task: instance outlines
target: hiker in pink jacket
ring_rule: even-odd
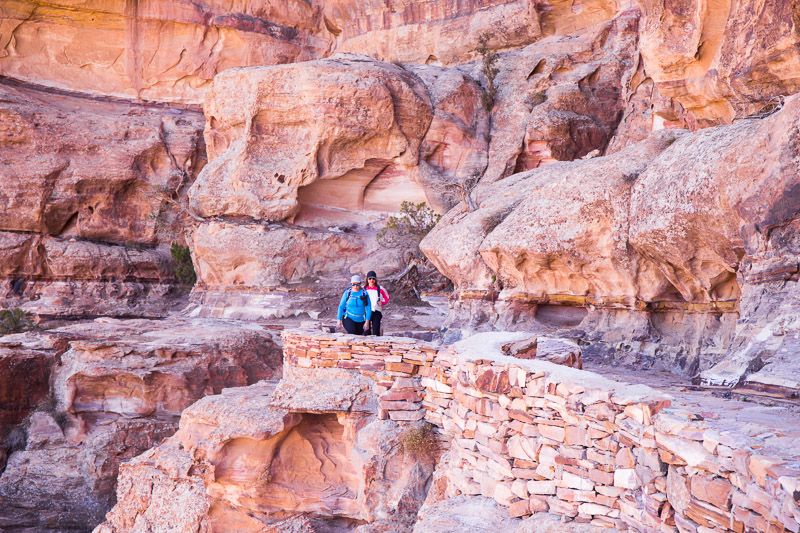
[[[370,325],[365,328],[364,335],[374,335],[379,336],[381,333],[382,308],[389,302],[389,293],[383,288],[378,285],[375,271],[369,271],[367,274],[367,284],[365,288],[370,300],[372,313],[371,316]]]

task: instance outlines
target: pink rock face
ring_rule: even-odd
[[[625,83],[636,71],[638,12],[634,10],[576,35],[548,37],[521,49],[498,53],[497,96],[492,111],[492,138],[490,146],[489,165],[483,178],[483,182],[489,182],[520,172],[557,161],[571,161],[595,150],[604,151],[614,133],[624,106]]]
[[[42,531],[55,531],[72,528],[82,529],[100,522],[104,513],[111,507],[119,463],[139,454],[175,431],[181,411],[201,397],[219,392],[225,387],[244,385],[280,376],[281,355],[268,330],[254,325],[238,325],[219,320],[173,319],[163,321],[103,319],[97,322],[64,327],[48,332],[46,338],[54,338],[70,346],[61,355],[51,377],[49,393],[56,401],[49,411],[38,410],[34,415],[38,421],[28,429],[27,445],[11,454],[0,480],[0,523],[9,528],[30,528]],[[26,355],[9,340],[18,360]]]
[[[336,36],[333,48],[335,52],[352,52],[374,54],[381,59],[406,61],[415,63],[453,66],[475,58],[481,36],[487,36],[490,47],[494,49],[506,49],[522,47],[546,36],[573,33],[610,20],[620,11],[631,7],[633,2],[597,0],[526,2],[515,1],[463,2],[440,1],[433,4],[420,2],[355,2],[351,0],[336,0],[321,3],[325,27]]]
[[[374,53],[385,61],[397,60],[423,64],[454,65],[472,58],[481,34],[491,35],[492,45],[498,48],[522,46],[541,37],[540,13],[531,2],[498,0],[486,2],[471,1],[463,3],[444,1],[432,4],[418,1],[406,2],[358,2],[351,0],[335,0],[323,3],[324,23],[336,37],[334,50],[338,52]]]
[[[156,241],[158,229],[154,214],[164,207],[154,191],[163,188],[175,191],[188,184],[206,161],[201,137],[202,119],[197,112],[69,96],[4,83],[0,88],[0,114],[3,118],[3,127],[0,131],[0,152],[4,178],[0,186],[0,229],[70,236],[110,242],[152,244]]]
[[[788,124],[797,119],[798,100],[788,98],[782,112],[762,120],[750,120],[678,137],[665,132],[607,157],[544,168],[506,178],[477,194],[480,209],[471,213],[460,207],[450,212],[422,243],[422,250],[463,290],[493,288],[492,275],[502,283],[501,299],[574,305],[655,311],[651,325],[666,339],[682,319],[669,313],[687,310],[704,312],[720,324],[696,324],[702,336],[716,339],[717,346],[706,347],[708,359],[683,361],[690,372],[708,365],[724,353],[733,332],[733,323],[742,288],[751,285],[746,276],[737,278],[739,269],[753,270],[763,257],[774,257],[774,266],[765,269],[792,280],[791,268],[786,270],[785,259],[797,243],[786,235],[770,241],[759,227],[794,227],[796,217],[795,196],[797,173],[789,169],[798,156],[796,134]],[[591,326],[611,331],[607,318]],[[777,300],[791,299],[791,289]],[[764,292],[748,288],[754,296]]]
[[[445,211],[461,200],[456,186],[474,181],[483,174],[488,161],[489,115],[485,108],[485,94],[480,85],[467,75],[456,69],[446,69],[438,67],[408,64],[406,68],[412,70],[424,83],[428,90],[434,109],[434,117],[422,141],[419,165],[415,180],[424,187],[427,202],[435,208]],[[390,195],[394,189],[394,181],[384,184],[384,195]]]
[[[715,2],[640,0],[644,17],[640,47],[645,69],[655,82],[663,95],[676,99],[692,115],[693,125],[699,127],[729,122],[735,117],[755,112],[769,103],[771,96],[792,94],[800,90],[800,56],[797,49],[797,19],[796,6],[789,2],[778,2],[763,6],[747,2]]]
[[[283,63],[313,59],[329,47],[330,35],[317,31],[320,20],[318,8],[301,1],[246,5],[226,0],[212,0],[190,5],[174,0],[108,2],[100,0],[77,5],[66,1],[49,4],[46,10],[24,1],[12,0],[0,6],[0,45],[5,51],[0,61],[0,69],[7,76],[48,86],[90,93],[159,101],[201,103],[206,88],[217,73],[229,67]]]
[[[222,395],[207,397],[188,408],[181,417],[180,431],[167,441],[121,467],[117,504],[95,531],[102,533],[127,531],[136,524],[148,524],[143,531],[159,531],[178,522],[188,530],[211,531],[296,531],[312,531],[308,518],[322,527],[352,527],[365,522],[379,522],[390,530],[407,529],[425,495],[425,487],[434,466],[399,452],[400,427],[394,422],[376,420],[373,414],[341,407],[340,399],[326,404],[329,411],[316,414],[271,406],[274,384],[263,383],[244,388],[225,390]],[[314,376],[291,375],[298,390]],[[313,390],[348,395],[350,386]],[[339,380],[355,379],[347,371],[339,371]],[[317,399],[317,407],[325,408]]]
[[[480,246],[481,256],[492,271],[498,272],[506,293],[589,295],[613,298],[636,298],[641,287],[654,288],[665,284],[652,264],[640,258],[627,247],[627,234],[632,188],[636,177],[656,155],[669,146],[677,137],[672,133],[664,132],[614,155],[570,164],[568,168],[554,166],[528,174],[529,193],[498,226],[491,230]]]
[[[192,235],[197,272],[203,289],[234,289],[243,287],[269,289],[290,281],[298,281],[314,275],[339,272],[358,260],[364,253],[364,246],[360,238],[340,233],[320,232],[308,232],[298,228],[280,227],[270,227],[266,225],[210,222],[200,225]]]
[[[169,252],[158,244],[178,240],[173,225],[182,225],[181,215],[165,201],[159,191],[168,191],[178,197],[206,162],[201,134],[202,118],[197,112],[70,96],[9,83],[0,85],[1,100],[0,157],[3,178],[0,182],[0,277],[4,282],[0,296],[6,305],[22,305],[30,310],[44,314],[127,313],[157,314],[165,305],[156,301],[169,293],[174,282]]]
[[[420,141],[430,125],[432,109],[424,87],[419,79],[397,66],[353,56],[294,65],[228,71],[216,78],[205,107],[208,125],[206,136],[210,162],[190,191],[191,204],[200,216],[246,216],[280,221],[297,213],[297,188],[319,180],[343,178],[359,183],[361,191],[383,169],[393,162],[414,165],[418,158]],[[355,195],[349,209],[363,209],[363,195]]]

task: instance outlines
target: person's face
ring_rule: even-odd
[[[360,282],[356,282],[352,284],[352,286],[353,290],[357,291],[361,289],[361,285]]]
[[[374,278],[368,278],[367,282],[368,284],[368,286],[373,287],[377,285],[377,280]]]

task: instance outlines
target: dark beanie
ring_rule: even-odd
[[[369,278],[373,278],[377,279],[377,275],[376,275],[375,271],[369,271],[366,276],[369,280]]]

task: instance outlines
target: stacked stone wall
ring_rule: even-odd
[[[454,458],[448,477],[452,488],[460,493],[492,497],[517,517],[548,511],[577,521],[644,532],[800,532],[800,460],[789,445],[783,450],[765,447],[764,442],[729,430],[721,430],[698,413],[681,409],[672,398],[649,387],[612,381],[594,373],[535,360],[521,360],[500,355],[500,334],[487,334],[468,344],[460,343],[445,349],[412,339],[363,337],[334,334],[307,334],[284,331],[285,364],[307,367],[352,369],[375,380],[374,391],[379,397],[379,416],[403,422],[424,419],[438,426],[449,441]]]

